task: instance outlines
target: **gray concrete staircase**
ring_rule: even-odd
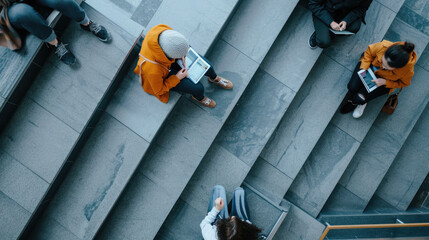
[[[92,130],[92,123],[97,119],[105,99],[109,97],[109,89],[114,86],[120,74],[119,68],[126,63],[126,59],[132,47],[138,36],[131,36],[89,6],[84,3],[83,7],[91,18],[98,22],[103,23],[111,32],[114,40],[107,44],[102,43],[90,33],[82,31],[78,24],[72,23],[64,31],[63,38],[71,43],[71,48],[79,60],[79,65],[74,69],[59,62],[56,56],[50,56],[31,86],[12,118],[2,133],[0,139],[1,158],[0,162],[2,171],[1,182],[2,207],[1,236],[10,239],[18,238],[30,222],[37,218],[38,211],[43,205],[46,198],[50,196],[50,191],[54,191],[69,163],[86,139],[86,135]]]
[[[94,130],[76,160],[67,176],[49,205],[39,223],[32,231],[37,239],[55,239],[62,235],[74,235],[73,239],[93,239],[138,167],[143,157],[152,143],[156,134],[169,114],[176,104],[179,109],[185,105],[179,103],[179,94],[173,94],[168,104],[161,103],[155,98],[143,92],[139,85],[138,76],[131,71],[135,68],[135,63],[127,70],[128,74],[107,106],[106,112],[102,114],[101,120],[94,126]],[[194,48],[206,52],[223,26],[223,22],[227,20],[236,3],[226,1],[216,7],[217,11],[212,9],[203,28],[192,19],[200,19],[202,14],[206,12],[208,8],[213,7],[206,4],[198,10],[190,8],[198,2],[192,1],[183,2],[169,1],[163,1],[155,13],[146,30],[159,23],[165,23],[177,30],[191,35],[199,31],[200,37],[190,42]],[[171,13],[172,9],[188,9],[189,14],[185,18],[178,16],[179,12]],[[201,111],[201,109],[189,103],[194,110]],[[208,118],[202,120],[214,121]],[[181,21],[175,21],[180,17]]]

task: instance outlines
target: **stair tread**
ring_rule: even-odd
[[[27,198],[29,202],[22,205],[28,206],[30,215],[34,214],[52,185],[80,138],[102,98],[117,73],[113,69],[118,69],[122,64],[137,36],[134,38],[128,34],[84,3],[82,6],[91,18],[98,22],[103,23],[110,31],[114,40],[109,44],[100,43],[91,33],[83,32],[77,24],[71,24],[64,30],[63,38],[72,42],[70,46],[75,54],[82,64],[75,69],[65,65],[59,61],[56,56],[50,56],[47,64],[43,67],[23,101],[0,137],[0,143],[2,150],[29,170],[27,174],[23,175],[19,181],[26,182],[30,181],[41,182],[33,190],[33,195],[29,196],[26,188],[18,189],[12,193],[14,198]],[[16,227],[23,231],[27,223]],[[83,64],[97,61],[98,65]],[[115,58],[110,57],[112,53],[116,54]],[[1,181],[12,181],[8,178]],[[88,54],[90,51],[97,54]]]

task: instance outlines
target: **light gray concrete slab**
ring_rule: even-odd
[[[183,239],[202,239],[202,235],[201,230],[199,225],[204,218],[207,212],[207,206],[206,207],[205,211],[199,211],[195,209],[184,201],[179,199],[172,210],[155,238],[155,239],[160,240]],[[210,200],[206,200],[206,205],[208,205]],[[209,194],[205,198],[209,199]]]
[[[400,0],[375,0],[378,2],[395,12],[398,13],[401,7],[404,3],[404,2],[408,2],[410,1]]]
[[[216,72],[218,75],[230,80],[234,85],[233,89],[229,90],[225,90],[218,85],[210,83],[205,79],[201,81],[203,83],[205,90],[205,94],[216,101],[216,107],[212,109],[202,107],[203,109],[223,122],[225,122],[227,118],[243,93],[252,77],[258,68],[258,64],[230,45],[222,40],[218,40],[214,46],[215,51],[212,51],[208,58],[212,63]]]
[[[419,189],[425,178],[429,172],[429,166],[427,160],[427,156],[429,156],[429,149],[427,146],[427,141],[429,138],[429,127],[427,123],[429,122],[429,105],[428,105],[404,144],[377,190],[375,194],[382,199],[401,211],[405,211],[408,207]]]
[[[217,137],[216,142],[232,153],[250,166],[252,166],[254,162],[266,143],[295,95],[293,91],[260,69],[255,75],[238,103],[240,107],[235,109],[232,113]]]
[[[14,124],[8,124],[0,138],[0,148],[29,169],[49,183],[53,180],[66,159],[78,136],[78,133],[48,112],[32,100],[25,98],[17,111],[14,115],[10,122]]]
[[[292,14],[268,53],[261,65],[261,68],[274,77],[296,92],[298,91],[318,58],[322,51],[320,48],[312,49],[308,47],[308,39],[314,31],[312,20],[311,12],[302,6],[297,5]]]
[[[401,94],[398,106],[393,115],[380,114],[374,123],[369,132],[340,181],[341,185],[345,187],[350,191],[364,200],[369,201],[374,193],[397,154],[429,101],[429,87],[425,81],[429,73],[421,67],[416,66],[412,84],[403,90]]]
[[[161,4],[163,0],[139,0],[139,3],[140,2],[138,6],[131,17],[131,19],[143,26],[147,26],[147,25],[150,21],[158,9]]]
[[[79,240],[81,239],[74,235],[72,233],[62,226],[56,221],[55,220],[50,218],[46,218],[46,216],[44,216],[41,221],[37,223],[37,232],[33,232],[32,235],[32,239],[37,240],[55,239],[70,240]]]
[[[420,66],[422,66],[420,67],[427,69],[425,70],[429,71],[429,45],[427,45],[425,49],[421,55],[420,57],[420,61],[416,64]]]
[[[349,37],[339,37],[332,41],[331,45],[328,49],[324,50],[324,53],[331,57],[339,63],[351,70],[353,70],[361,55],[366,49],[368,45],[382,40],[385,34],[392,23],[396,15],[396,13],[382,5],[376,1],[373,1],[366,15],[366,19],[367,25],[362,24],[360,31],[356,34]],[[379,20],[383,18],[383,22]]]
[[[147,26],[145,32],[149,31],[154,26],[160,24],[167,24],[175,30],[182,33],[189,41],[190,45],[201,54],[205,55],[214,40],[221,30],[238,1],[238,0],[199,1],[191,0],[175,1],[177,0],[163,0],[157,11]]]
[[[277,35],[289,17],[298,1],[296,0],[285,1],[279,0],[265,1],[253,0],[241,1],[240,6],[223,32],[222,37],[224,40],[249,57],[259,63],[261,63],[277,36]],[[269,12],[269,14],[261,14],[261,12]]]
[[[221,126],[221,123],[216,119],[208,114],[204,114],[204,111],[195,104],[183,98],[179,102],[171,116],[166,120],[166,124],[162,129],[160,133],[161,137],[156,139],[150,152],[144,158],[138,170],[158,185],[169,191],[171,195],[179,197],[201,160],[208,150]]]
[[[22,230],[25,226],[29,219],[31,215],[29,212],[15,202],[2,192],[0,190],[0,236],[4,239],[17,239],[20,235]]]
[[[422,16],[429,20],[429,2],[425,0],[408,0],[403,4],[406,6],[411,10]]]
[[[241,185],[242,181],[250,169],[245,163],[226,150],[222,147],[216,144],[213,144],[205,156],[187,185],[181,196],[181,198],[195,209],[203,213],[207,210],[207,206],[213,186],[218,185],[224,186],[227,192],[227,199],[231,200],[233,191],[237,187]]]
[[[15,51],[2,47],[0,50],[0,96],[6,99],[8,99],[26,70],[28,68],[34,57],[39,50],[42,45],[42,41],[33,35],[29,35],[25,40],[22,50]]]
[[[276,131],[270,141],[266,146],[261,156],[273,165],[276,166],[288,176],[294,179],[319,139],[346,93],[347,90],[346,85],[351,73],[345,68],[334,61],[325,55],[321,55],[303,86],[297,94],[288,110],[278,126]],[[323,103],[320,102],[323,98]]]
[[[283,199],[284,195],[287,191],[291,185],[293,180],[275,167],[263,159],[259,157],[246,177],[245,182],[247,183],[276,203],[280,203]]]
[[[325,205],[322,210],[322,214],[342,214],[361,213],[360,209],[365,208],[367,203],[363,200],[339,184],[337,184],[331,194]],[[370,222],[367,223],[370,224]]]
[[[77,131],[81,132],[117,73],[117,72],[138,36],[132,36],[87,5],[87,3],[82,5],[87,13],[94,21],[102,23],[108,29],[112,36],[112,42],[106,44],[101,42],[91,33],[81,30],[78,24],[71,23],[66,29],[63,36],[64,41],[68,42],[79,63],[74,69],[59,61],[57,57],[52,55],[49,59],[46,66],[48,66],[43,68],[29,91],[28,96]]]
[[[278,240],[291,239],[319,239],[323,232],[325,227],[322,223],[319,222],[311,216],[306,213],[299,208],[292,204],[289,210],[288,214],[286,218],[278,230],[277,234],[275,235],[274,239]]]
[[[105,114],[100,120],[71,169],[49,206],[43,221],[47,221],[52,218],[66,228],[72,233],[82,239],[92,239],[110,211],[136,169],[148,147],[149,143],[144,140],[131,131],[116,120]]]
[[[332,125],[328,125],[324,133],[310,155],[288,191],[285,198],[304,210],[315,218],[318,215],[340,178],[343,172],[347,167],[353,155],[359,146],[357,141],[344,132]],[[329,148],[331,151],[324,151]]]
[[[399,41],[409,41],[415,44],[415,48],[414,50],[417,54],[418,59],[419,59],[426,47],[429,41],[429,36],[423,33],[418,30],[397,17],[396,17],[386,34],[384,39],[394,42]]]
[[[121,196],[112,212],[109,216],[95,239],[150,239],[154,238],[159,228],[175,203],[177,199],[172,196],[169,192],[156,184],[142,174],[137,172]],[[167,208],[166,206],[172,206]]]
[[[49,186],[49,184],[41,178],[17,161],[4,152],[0,151],[0,190],[10,198],[17,202],[20,205],[30,212],[34,212],[40,201],[43,197]]]
[[[134,69],[130,69],[130,70],[113,97],[106,110],[109,114],[135,132],[147,141],[151,142],[163,123],[165,119],[178,101],[180,94],[173,92],[170,95],[169,102],[166,104],[160,101],[155,97],[144,92],[139,82],[139,77],[131,71]],[[136,65],[133,63],[132,68]]]

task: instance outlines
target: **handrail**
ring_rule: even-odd
[[[372,224],[352,225],[328,225],[325,229],[325,230],[319,240],[323,240],[331,229],[334,230],[343,229],[341,230],[350,229],[355,229],[376,228],[393,228],[414,227],[429,227],[429,223],[408,223],[404,224],[400,223],[402,224]]]

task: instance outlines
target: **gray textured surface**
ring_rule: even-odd
[[[65,124],[32,100],[25,98],[17,111],[14,115],[9,124],[5,129],[0,138],[0,148],[29,169],[31,170],[47,182],[51,184],[57,173],[58,169],[60,169],[70,150],[73,146],[79,134]]]
[[[411,10],[422,16],[429,20],[429,2],[425,0],[408,0],[403,4],[406,6]]]
[[[43,218],[43,221],[39,222],[37,228],[38,226],[39,231],[31,236],[31,240],[41,240],[51,239],[72,240],[80,240],[80,239],[58,223],[58,222],[53,219],[47,218]]]
[[[422,14],[420,15],[414,11],[410,10],[407,6],[403,6],[400,10],[398,14],[398,17],[417,30],[429,36],[429,19],[428,19],[421,15],[425,15],[427,14]]]
[[[18,204],[7,196],[2,192],[0,190],[0,236],[4,239],[17,239],[21,232],[24,226],[25,226],[31,215],[31,214]]]
[[[408,0],[409,1],[403,0],[378,0],[376,1],[382,4],[393,11],[397,13],[400,9],[402,5],[403,7],[404,2],[411,2]]]
[[[297,5],[292,14],[268,53],[261,65],[261,68],[274,77],[296,92],[298,91],[318,58],[322,51],[320,48],[312,49],[308,47],[308,39],[314,31],[311,12],[307,9],[299,5]]]
[[[304,240],[311,239],[319,239],[325,227],[325,226],[309,215],[297,207],[292,204],[290,208],[287,216],[284,222],[283,222],[274,238],[274,239],[278,240],[291,239],[300,239]]]
[[[222,38],[241,52],[257,62],[261,63],[271,46],[271,44],[276,38],[279,32],[278,29],[281,29],[289,17],[298,1],[294,0],[285,1],[281,0],[262,1],[258,0],[249,0],[245,1],[242,1],[237,11],[234,15],[223,33]],[[262,14],[260,14],[265,12],[269,12],[269,14]]]
[[[294,179],[328,124],[345,94],[347,90],[345,86],[346,82],[350,75],[350,71],[340,65],[325,55],[321,55],[304,84],[298,93],[279,125],[275,133],[261,155],[265,159],[273,165],[276,166],[288,176]],[[319,103],[322,98],[324,103]]]
[[[332,125],[328,125],[325,131],[326,134],[322,135],[305,163],[287,193],[285,198],[304,210],[312,216],[317,217],[323,206],[329,197],[339,179],[346,168],[359,145],[357,141],[339,129]],[[326,148],[330,150],[325,152]]]
[[[429,70],[429,45],[427,45],[425,49],[421,55],[420,58],[422,59],[416,64],[422,67],[423,68],[425,68],[428,72]]]
[[[163,0],[142,0],[134,12],[131,18],[133,20],[143,26],[147,26],[150,21],[158,9],[161,4]]]
[[[429,149],[427,146],[429,135],[429,109],[428,105],[416,124],[414,128],[408,137],[380,185],[375,194],[401,211],[405,211],[413,199],[422,183],[429,172],[429,165],[426,157],[429,156]]]
[[[149,144],[116,120],[105,114],[97,125],[64,181],[50,204],[45,216],[41,221],[45,222],[52,218],[75,235],[82,239],[89,239],[94,237],[96,232],[99,228],[128,182],[137,167]],[[44,233],[47,229],[37,228],[35,232],[40,233]],[[49,228],[49,224],[43,225]],[[56,239],[54,238],[44,238],[47,239]]]
[[[218,34],[238,1],[238,0],[201,1],[189,0],[177,1],[175,0],[163,0],[157,11],[147,26],[145,33],[152,27],[158,24],[167,24],[175,30],[182,33],[188,39],[191,46],[201,54],[205,55],[214,40]]]
[[[250,166],[253,164],[266,142],[269,138],[286,110],[295,94],[293,91],[268,74],[260,69],[255,75],[238,103],[239,107],[234,110],[217,137],[216,142],[232,153]]]
[[[49,184],[33,172],[11,157],[7,153],[0,151],[0,190],[10,198],[17,202],[20,205],[30,212],[34,212],[39,202],[42,198],[44,194],[47,190]]]
[[[112,36],[112,42],[106,44],[101,42],[95,37],[91,33],[81,30],[78,24],[72,23],[66,28],[63,38],[70,43],[70,47],[78,60],[78,64],[74,69],[61,62],[53,55],[49,58],[47,66],[43,68],[29,91],[28,96],[78,132],[83,130],[88,121],[117,72],[119,68],[134,42],[138,36],[132,36],[101,15],[96,13],[92,8],[83,3],[84,8],[94,21],[102,23],[110,32]]]
[[[251,170],[245,178],[245,182],[249,184],[256,189],[266,196],[270,199],[277,203],[281,202],[284,196],[284,195],[292,184],[293,180],[278,169],[262,158],[258,158],[254,165],[252,166]]]
[[[409,134],[429,100],[429,88],[426,81],[429,72],[416,65],[412,84],[403,90],[400,102],[394,114],[390,115],[383,114],[379,115],[346,171],[341,179],[340,184],[356,195],[366,201],[369,201]]]
[[[356,34],[349,37],[342,38],[338,38],[332,41],[331,47],[325,50],[324,53],[331,57],[339,63],[351,70],[353,70],[361,55],[366,49],[369,44],[381,41],[390,26],[396,15],[396,13],[380,4],[376,1],[373,1],[366,15],[366,19],[367,25],[362,24],[360,31]],[[383,18],[383,21],[378,20]]]
[[[169,102],[166,104],[160,101],[155,97],[144,92],[139,82],[139,77],[131,71],[134,69],[132,67],[123,81],[110,102],[106,110],[109,114],[129,128],[147,141],[151,142],[165,119],[173,108],[180,96],[180,95],[174,92],[170,94]]]

